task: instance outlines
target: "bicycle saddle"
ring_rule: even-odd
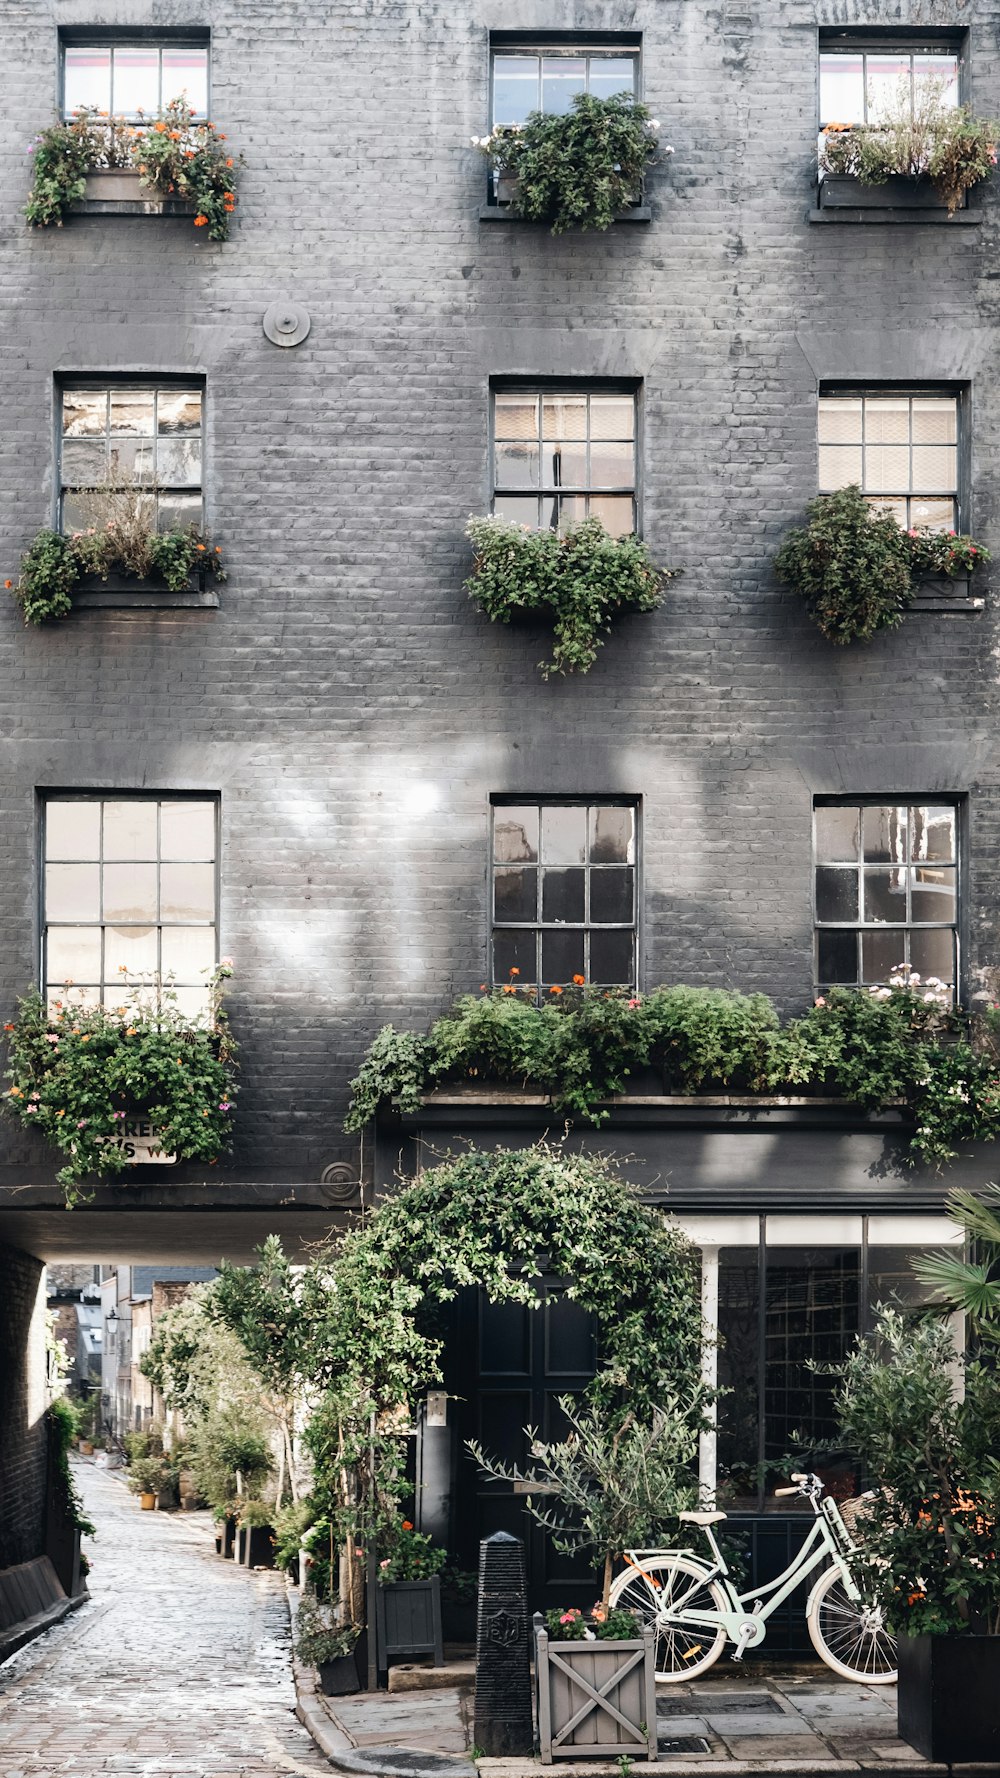
[[[728,1515],[723,1511],[689,1511],[678,1513],[679,1522],[692,1523],[704,1527],[727,1519]]]

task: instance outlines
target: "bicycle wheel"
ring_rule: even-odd
[[[839,1570],[832,1567],[817,1583],[810,1598],[807,1616],[807,1626],[812,1643],[820,1658],[837,1674],[849,1680],[882,1685],[896,1682],[896,1641],[886,1625],[881,1606],[864,1599],[854,1600],[850,1598]]]
[[[659,1683],[679,1682],[702,1674],[718,1659],[727,1638],[723,1625],[704,1627],[665,1623],[662,1614],[671,1609],[727,1611],[730,1603],[716,1582],[706,1579],[706,1570],[692,1559],[667,1553],[642,1559],[641,1569],[629,1566],[612,1584],[610,1604],[634,1611],[642,1623],[650,1623],[654,1629],[656,1678]]]

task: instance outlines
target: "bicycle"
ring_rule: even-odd
[[[792,1474],[792,1486],[775,1490],[776,1496],[797,1495],[809,1500],[816,1518],[808,1537],[790,1564],[774,1580],[754,1591],[738,1594],[711,1527],[727,1518],[724,1511],[695,1511],[678,1514],[681,1522],[702,1528],[715,1560],[710,1565],[693,1549],[626,1550],[626,1569],[613,1582],[609,1603],[635,1611],[655,1632],[657,1682],[674,1683],[700,1675],[715,1663],[728,1639],[735,1644],[732,1660],[740,1662],[746,1650],[764,1642],[768,1619],[794,1589],[829,1557],[831,1565],[814,1582],[805,1612],[809,1636],[818,1655],[838,1676],[883,1685],[896,1681],[896,1642],[877,1603],[865,1597],[852,1573],[852,1558],[857,1549],[835,1500],[824,1494],[824,1483],[814,1474]]]

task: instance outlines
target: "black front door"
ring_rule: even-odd
[[[560,1396],[579,1397],[596,1368],[596,1329],[593,1314],[567,1297],[559,1280],[548,1279],[539,1287],[543,1306],[536,1310],[516,1303],[490,1303],[484,1292],[467,1291],[460,1307],[455,1389],[461,1396],[458,1419],[460,1437],[455,1500],[456,1547],[463,1567],[478,1569],[478,1541],[500,1529],[525,1539],[530,1608],[534,1610],[565,1604],[589,1606],[595,1598],[596,1564],[590,1557],[560,1555],[548,1534],[533,1520],[511,1486],[486,1481],[464,1448],[466,1438],[475,1438],[493,1458],[523,1468],[531,1461],[525,1429],[532,1426],[545,1442],[561,1439],[568,1427],[558,1404]]]

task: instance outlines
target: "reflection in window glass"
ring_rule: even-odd
[[[202,439],[203,391],[197,386],[112,384],[101,388],[67,386],[61,390],[62,416],[60,443],[61,518],[64,532],[86,529],[101,517],[98,492],[108,481],[149,487],[149,494],[137,496],[137,505],[150,525],[162,531],[202,523]]]
[[[560,115],[570,110],[574,94],[588,92],[601,99],[625,92],[635,96],[637,82],[638,52],[555,50],[535,51],[514,48],[495,51],[493,61],[492,126],[523,123],[531,111]]]
[[[958,529],[958,398],[955,394],[890,392],[859,395],[838,393],[820,395],[818,418],[819,489],[824,493],[857,483],[874,509],[892,511],[904,529],[916,528],[940,532]]]
[[[599,517],[611,536],[627,535],[635,530],[636,442],[636,395],[579,388],[553,392],[496,390],[493,397],[493,514],[536,528],[562,531],[589,516]]]
[[[64,996],[67,980],[73,984],[73,998],[93,1004],[119,1005],[125,975],[152,984],[157,977],[173,979],[182,1009],[194,1016],[208,1009],[208,975],[216,963],[216,803],[212,800],[170,798],[53,797],[46,800],[44,839],[44,986],[49,1003]]]
[[[156,117],[172,100],[183,98],[196,117],[204,118],[208,111],[208,47],[175,43],[139,43],[114,45],[66,45],[63,57],[63,108],[66,118],[83,107],[132,119]]]
[[[818,986],[881,986],[900,970],[943,1002],[952,1000],[956,992],[959,876],[957,806],[952,803],[905,804],[847,802],[816,807],[814,825],[814,881]]]
[[[609,986],[635,985],[636,869],[636,808],[630,803],[545,802],[536,804],[494,804],[492,812],[492,981],[500,987],[512,981],[521,988],[536,988],[540,997],[554,987],[569,987],[577,975],[587,982]]]
[[[884,118],[887,106],[895,109],[901,102],[912,115],[915,100],[919,103],[921,91],[939,93],[942,104],[955,107],[959,101],[959,59],[956,52],[904,47],[897,51],[830,50],[820,55],[820,108],[821,126],[832,123],[877,125]]]

